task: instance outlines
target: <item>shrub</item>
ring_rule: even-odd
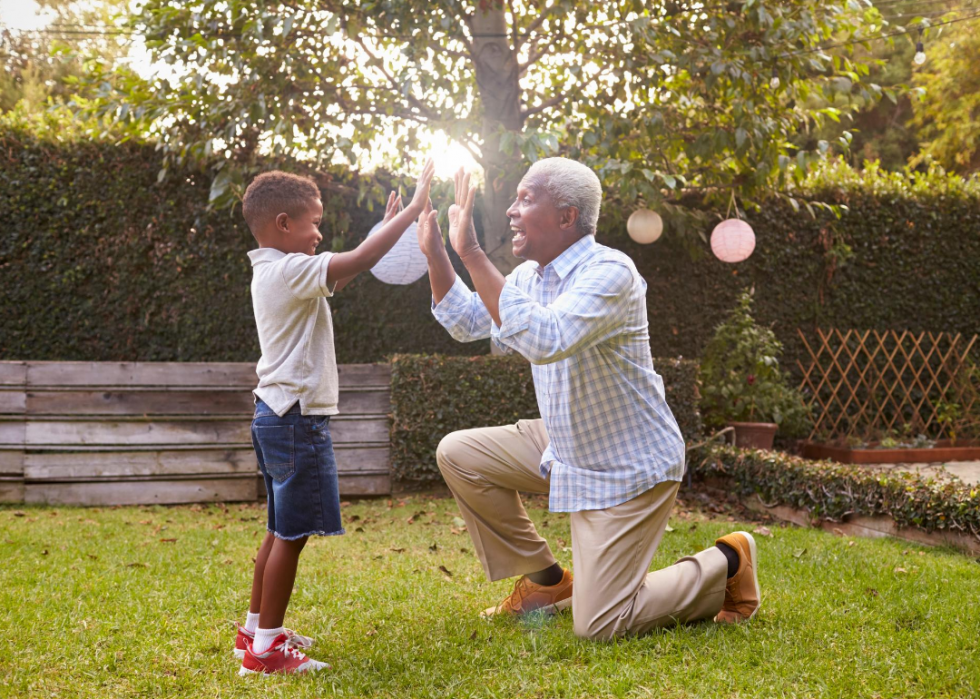
[[[717,326],[713,337],[707,346],[700,366],[700,376],[702,395],[701,407],[708,426],[719,427],[729,422],[774,422],[783,429],[784,434],[795,435],[802,433],[807,427],[807,410],[799,393],[788,385],[788,378],[780,368],[779,362],[782,346],[771,329],[758,325],[752,316],[752,292],[744,291],[727,319]]]
[[[456,430],[515,423],[518,419],[530,419],[539,417],[530,364],[518,355],[496,356],[454,357],[436,355],[395,355],[392,359],[392,388],[391,462],[395,479],[415,481],[436,480],[441,479],[435,459],[436,446],[443,437]],[[702,431],[697,399],[696,362],[676,359],[658,359],[653,363],[664,381],[666,398],[686,439],[696,439]]]

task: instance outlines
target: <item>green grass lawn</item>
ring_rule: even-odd
[[[486,582],[452,500],[415,495],[405,500],[358,502],[343,507],[348,536],[312,539],[303,557],[286,625],[318,640],[310,656],[330,662],[335,669],[309,677],[239,678],[232,653],[234,620],[244,620],[254,551],[264,531],[264,508],[251,505],[93,509],[0,507],[0,697],[25,697],[441,697],[963,697],[980,695],[980,567],[975,560],[951,551],[925,549],[890,540],[850,540],[819,531],[771,526],[773,537],[758,536],[763,609],[749,625],[726,628],[706,622],[603,645],[574,638],[570,617],[482,621],[477,612],[508,593],[511,584]],[[708,545],[724,531],[758,526],[679,507],[652,566],[659,568]],[[568,516],[548,513],[539,499],[528,508],[564,565],[571,562]]]

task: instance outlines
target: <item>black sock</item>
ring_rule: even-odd
[[[728,566],[727,577],[730,578],[734,576],[738,569],[739,563],[739,556],[737,551],[727,544],[719,542],[715,545],[726,557]]]
[[[559,564],[557,563],[541,571],[526,575],[532,582],[539,585],[550,586],[556,585],[562,581],[564,572]]]

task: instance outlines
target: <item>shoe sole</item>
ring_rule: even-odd
[[[525,614],[539,613],[543,613],[547,615],[555,615],[572,606],[572,596],[563,600],[557,602],[517,616],[521,616]],[[481,618],[487,619],[498,615],[497,607],[489,607],[480,614]]]
[[[747,532],[740,531],[735,533],[743,535],[748,540],[750,556],[752,561],[753,578],[753,582],[757,598],[759,600],[758,604],[746,621],[752,619],[758,612],[761,607],[762,600],[761,591],[758,581],[758,559],[756,543],[752,535]]]
[[[251,670],[243,666],[240,667],[238,671],[238,676],[245,677],[252,675],[260,675],[268,677],[278,674],[311,674],[320,671],[333,669],[331,665],[327,664],[325,666],[317,668],[312,668],[298,672],[290,673],[283,673],[265,672],[258,670]]]
[[[234,649],[233,654],[236,659],[243,660],[245,656],[245,652],[244,649]]]

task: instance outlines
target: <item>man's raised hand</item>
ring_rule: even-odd
[[[442,233],[438,223],[438,211],[432,209],[431,200],[426,202],[426,205],[417,221],[417,231],[419,247],[429,260],[435,256],[446,254]]]
[[[455,203],[449,207],[449,220],[450,224],[449,235],[450,243],[461,259],[480,249],[472,219],[476,188],[470,185],[470,175],[461,168],[454,174],[455,192]]]

